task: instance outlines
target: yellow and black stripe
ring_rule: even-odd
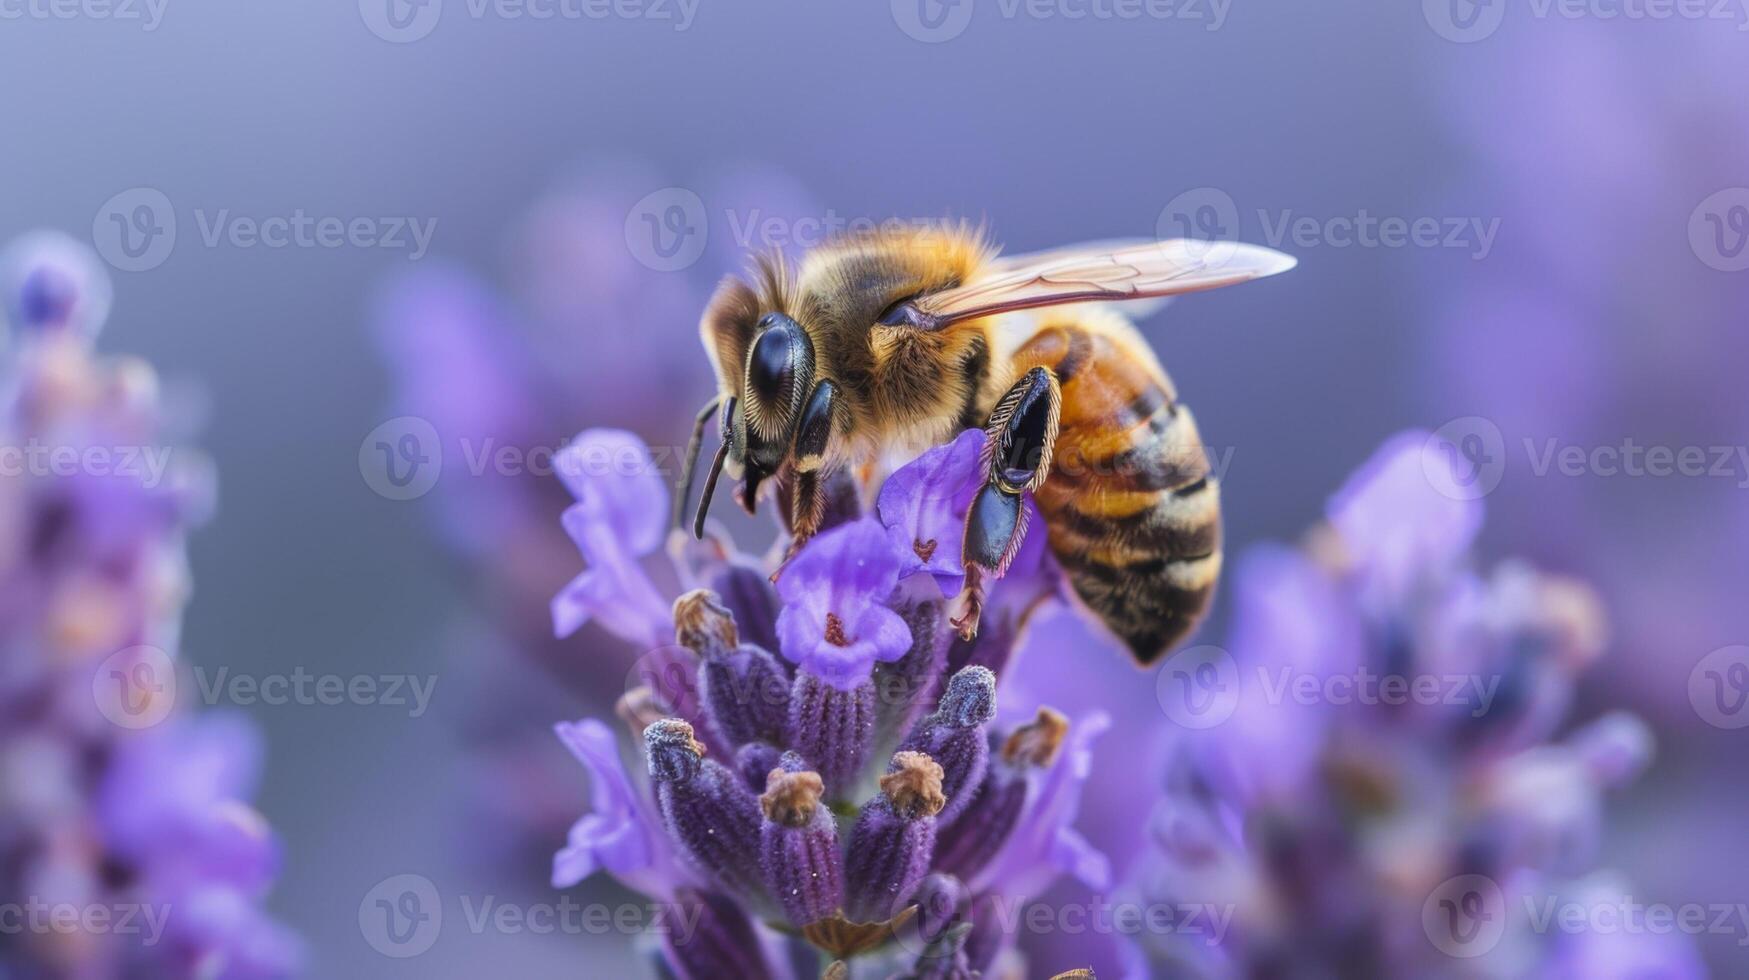
[[[1221,564],[1219,492],[1196,425],[1150,348],[1128,321],[1105,309],[1083,307],[1043,317],[1035,333],[1019,348],[1012,365],[1017,373],[1042,365],[1055,372],[1062,391],[1060,428],[1049,478],[1034,496],[1047,523],[1050,547],[1081,600],[1147,665],[1166,653],[1197,624],[1210,602]]]

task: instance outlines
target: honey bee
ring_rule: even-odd
[[[718,377],[719,393],[698,414],[674,508],[677,524],[690,492],[704,430],[715,414],[722,440],[709,469],[692,530],[699,536],[720,474],[739,480],[738,502],[753,514],[763,486],[777,487],[795,551],[822,526],[829,476],[848,469],[868,495],[891,467],[974,426],[987,432],[983,477],[964,527],[965,585],[953,604],[953,626],[968,639],[976,631],[988,579],[1002,575],[1026,532],[1025,494],[1032,494],[1044,519],[1049,546],[1080,602],[1146,666],[1164,655],[1195,626],[1209,604],[1221,563],[1219,491],[1194,419],[1138,329],[1110,304],[1217,288],[1287,271],[1296,260],[1270,249],[1227,242],[1155,241],[1092,244],[1019,257],[1001,257],[976,229],[939,227],[890,230],[848,237],[812,249],[793,269],[779,257],[762,259],[749,282],[731,276],[719,286],[701,319],[701,335]]]

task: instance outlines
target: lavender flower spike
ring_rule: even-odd
[[[665,627],[698,682],[685,707],[643,688],[630,693],[620,707],[647,749],[653,826],[676,859],[668,868],[640,864],[638,808],[598,789],[598,813],[582,820],[562,861],[576,874],[602,867],[624,878],[627,866],[649,877],[639,890],[709,888],[713,926],[685,947],[671,944],[662,970],[687,979],[721,975],[815,976],[818,953],[835,960],[827,975],[848,978],[854,957],[876,960],[856,973],[961,978],[1018,956],[1013,932],[965,930],[972,912],[1035,898],[1066,869],[1103,885],[1103,860],[1070,828],[1098,719],[1080,725],[1066,752],[1062,716],[1044,714],[1046,733],[996,731],[997,665],[1009,662],[1019,627],[1056,579],[1041,535],[1028,574],[991,582],[990,609],[1012,611],[953,667],[946,603],[915,545],[867,516],[852,517],[822,532],[797,552],[771,590],[768,572],[720,538],[667,552],[680,582],[713,584],[680,596]],[[906,468],[892,494],[917,496],[933,521],[954,506],[960,476],[936,463],[977,448],[973,438]],[[960,847],[950,876],[939,855],[938,833],[962,826],[988,831],[982,847]],[[623,784],[605,760],[580,755],[615,791]],[[892,949],[918,917],[924,930],[907,954]],[[990,763],[992,744],[1013,745],[1016,759]],[[743,926],[750,929],[769,959],[752,955]],[[706,760],[703,738],[722,761]]]

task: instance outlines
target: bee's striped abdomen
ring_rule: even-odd
[[[1049,477],[1035,496],[1047,523],[1051,548],[1081,600],[1147,664],[1166,653],[1194,627],[1209,604],[1221,563],[1218,487],[1193,418],[1145,342],[1125,320],[1106,310],[1084,309],[1048,317],[1017,353],[1013,364],[1019,372],[1041,364],[1056,372],[1062,391],[1061,424]]]

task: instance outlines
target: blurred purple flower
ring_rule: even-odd
[[[0,475],[0,801],[0,893],[9,901],[67,903],[87,921],[131,915],[136,929],[25,929],[0,938],[0,974],[26,976],[152,976],[251,980],[292,974],[301,959],[300,943],[261,908],[279,866],[278,844],[262,817],[249,806],[261,753],[256,731],[239,717],[179,711],[169,679],[188,590],[184,537],[211,509],[210,467],[192,450],[165,445],[172,422],[161,408],[151,367],[133,359],[100,357],[91,349],[109,302],[109,287],[95,256],[67,237],[38,235],[12,247],[0,272],[15,333],[0,372],[0,445],[45,448],[89,466],[25,466]]]
[[[1475,164],[1464,193],[1444,201],[1445,213],[1495,216],[1503,228],[1494,251],[1459,274],[1429,276],[1422,393],[1434,411],[1486,420],[1468,430],[1498,429],[1505,457],[1490,526],[1539,561],[1582,567],[1611,598],[1611,618],[1625,648],[1670,651],[1671,657],[1622,657],[1599,673],[1621,696],[1673,723],[1692,719],[1683,684],[1666,683],[1673,659],[1693,666],[1706,652],[1749,633],[1749,613],[1738,599],[1749,579],[1737,533],[1745,527],[1741,462],[1705,476],[1638,477],[1593,467],[1588,454],[1652,448],[1735,451],[1749,417],[1749,391],[1739,378],[1749,339],[1741,326],[1749,282],[1727,262],[1742,201],[1714,196],[1741,186],[1749,157],[1749,109],[1734,94],[1745,80],[1738,34],[1700,21],[1647,32],[1621,19],[1530,19],[1478,49],[1445,82],[1442,101],[1453,139]],[[1570,475],[1544,456],[1575,447],[1589,457],[1582,472]]]
[[[1045,707],[1024,723],[997,727],[998,673],[982,665],[950,663],[946,599],[927,569],[905,562],[916,550],[866,515],[816,536],[785,568],[774,591],[762,567],[714,537],[706,549],[731,556],[676,570],[681,581],[711,580],[722,589],[690,591],[675,600],[668,626],[696,683],[678,705],[662,691],[639,686],[622,698],[618,713],[645,746],[648,783],[634,787],[597,722],[560,727],[560,733],[591,771],[595,802],[555,861],[554,883],[563,887],[600,868],[646,892],[698,907],[712,925],[693,936],[664,936],[666,969],[680,977],[701,979],[728,962],[746,976],[799,977],[791,965],[820,954],[871,964],[869,975],[937,975],[938,966],[980,971],[1013,954],[1015,936],[994,912],[971,924],[979,909],[1025,902],[1067,873],[1098,887],[1109,885],[1110,865],[1073,827],[1090,764],[1089,744],[1108,724],[1097,714],[1074,723]],[[964,478],[935,453],[902,468],[889,479],[919,500],[951,502]],[[568,531],[628,553],[637,550],[638,520],[605,505],[582,513]],[[740,625],[761,620],[774,607],[781,657],[759,645]],[[1032,593],[1051,574],[1035,566],[1019,584]],[[907,924],[925,899],[932,904],[920,927]],[[1010,582],[992,582],[992,609]],[[586,446],[601,437],[592,430],[576,440]],[[1003,636],[1017,638],[1025,617]]]
[[[1603,643],[1600,606],[1585,587],[1510,563],[1486,578],[1470,570],[1469,547],[1479,526],[1480,506],[1445,499],[1450,461],[1423,432],[1391,438],[1336,496],[1305,552],[1265,548],[1241,561],[1235,580],[1237,622],[1220,689],[1226,710],[1175,734],[1164,796],[1152,820],[1155,852],[1129,883],[1144,903],[1227,911],[1231,921],[1220,930],[1143,931],[1133,968],[1197,977],[1291,975],[1496,976],[1563,975],[1578,953],[1573,939],[1525,914],[1539,902],[1582,903],[1577,879],[1596,857],[1605,791],[1634,777],[1651,756],[1646,726],[1626,714],[1608,715],[1556,742],[1548,742],[1579,672],[1592,661]],[[1656,977],[1700,977],[1687,944],[1650,936],[1623,949]],[[1473,930],[1444,918],[1442,902],[1479,910],[1499,931]]]

